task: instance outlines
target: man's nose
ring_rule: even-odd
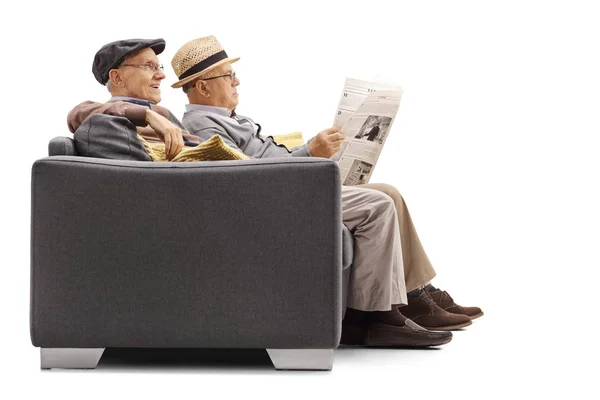
[[[166,78],[166,75],[163,70],[159,69],[155,72],[154,78],[157,79],[161,80]]]

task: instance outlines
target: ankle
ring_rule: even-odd
[[[373,322],[397,326],[404,326],[406,319],[396,307],[394,307],[389,311],[378,311],[372,312],[371,321]]]
[[[423,288],[423,289],[428,292],[435,292],[439,290],[430,283]]]
[[[369,323],[371,318],[372,313],[355,309],[348,307],[345,314],[344,321],[345,322],[351,325],[361,326]]]

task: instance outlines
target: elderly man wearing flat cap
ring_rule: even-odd
[[[157,57],[165,48],[165,41],[161,39],[129,39],[112,42],[105,45],[96,53],[92,67],[93,75],[100,84],[105,85],[113,97],[106,103],[85,102],[74,108],[68,115],[68,125],[71,132],[75,132],[80,125],[92,114],[104,114],[125,117],[136,126],[138,134],[151,142],[165,142],[165,154],[169,160],[177,155],[186,143],[194,145],[200,142],[198,138],[187,133],[174,115],[166,109],[157,105],[161,99],[160,85],[165,75]]]
[[[343,223],[352,231],[355,241],[355,249],[346,316],[343,322],[342,344],[364,344],[368,346],[407,346],[443,344],[451,340],[450,332],[432,332],[426,329],[441,331],[453,330],[470,325],[471,320],[484,314],[476,307],[463,307],[455,304],[449,294],[430,285],[435,272],[419,240],[404,200],[393,186],[384,184],[369,184],[342,188]],[[230,58],[215,37],[209,36],[190,41],[179,49],[172,60],[172,67],[179,80],[171,87],[184,89],[189,101],[182,122],[190,134],[197,136],[204,141],[217,134],[230,146],[254,158],[309,156],[329,158],[338,151],[344,137],[338,128],[332,127],[321,131],[305,145],[290,149],[275,143],[271,137],[261,137],[261,126],[249,118],[235,113],[240,98],[237,89],[240,81],[231,67],[239,58]]]

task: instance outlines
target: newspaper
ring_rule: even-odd
[[[350,186],[368,183],[397,113],[403,92],[403,88],[347,78],[343,90],[334,121],[334,126],[340,127],[345,137],[340,150],[330,158],[337,161],[340,169],[342,184]]]

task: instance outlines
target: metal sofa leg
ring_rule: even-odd
[[[44,369],[58,368],[81,369],[95,369],[105,349],[106,348],[40,348],[41,362],[41,368]]]
[[[266,349],[272,362],[277,370],[331,370],[333,363],[333,349]]]

